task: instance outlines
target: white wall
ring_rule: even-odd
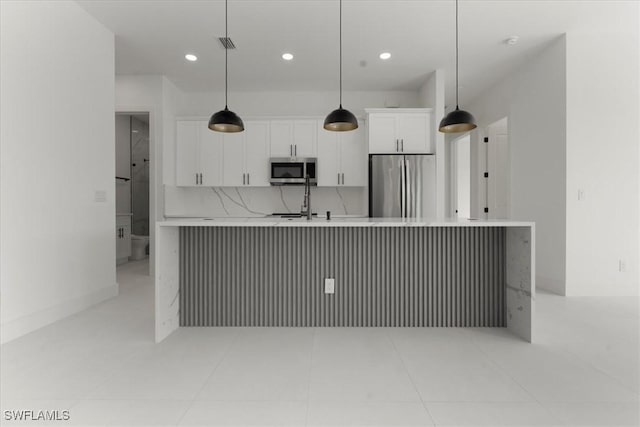
[[[531,220],[536,222],[536,286],[561,294],[565,292],[566,234],[566,193],[565,189],[566,175],[565,135],[566,127],[566,41],[563,35],[557,39],[538,55],[522,66],[519,70],[500,82],[469,105],[468,110],[476,116],[479,126],[478,130],[472,132],[472,144],[481,144],[485,129],[489,124],[508,116],[511,172],[510,181],[511,217],[517,220]],[[472,179],[472,191],[477,191],[479,185],[483,185],[480,173],[475,173]],[[478,167],[476,172],[482,172],[484,168]],[[485,153],[482,149],[474,153]]]
[[[640,144],[638,83],[640,72],[639,65],[638,3],[635,3],[636,13],[630,13],[619,20],[616,32],[602,33],[568,33],[567,38],[567,209],[567,295],[640,295],[638,260],[639,195],[638,177],[639,171],[638,153]],[[625,272],[619,271],[620,260],[625,263]]]
[[[445,134],[437,131],[440,122],[445,114],[445,75],[443,70],[438,69],[431,73],[419,91],[420,106],[425,107],[433,108],[432,121],[432,129],[436,129],[435,134],[436,170],[437,183],[436,188],[436,215],[439,217],[446,217],[451,210],[450,189],[450,185],[447,172],[447,166],[449,163],[448,155],[450,151],[447,147],[445,141]]]
[[[284,116],[319,116],[324,117],[334,109],[338,107],[338,94],[331,92],[305,91],[253,92],[242,92],[231,89],[229,93],[229,109],[235,112],[241,117]],[[399,91],[357,92],[347,91],[343,93],[343,106],[357,116],[365,116],[365,108],[394,106],[401,107],[419,107],[420,103],[417,92]],[[224,92],[204,92],[200,93],[183,93],[181,104],[176,111],[177,116],[210,116],[224,107]]]
[[[0,305],[1,342],[8,341],[117,294],[115,267],[115,237],[114,67],[114,36],[72,1],[44,2],[17,2],[1,1],[0,46],[1,196],[1,264]],[[106,202],[95,201],[96,191],[105,192]]]

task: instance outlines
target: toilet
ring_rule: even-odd
[[[129,256],[129,260],[141,260],[145,258],[148,254],[149,236],[131,235],[131,255]]]

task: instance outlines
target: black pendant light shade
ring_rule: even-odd
[[[459,89],[458,78],[459,73],[458,70],[458,0],[456,0],[456,109],[445,116],[440,123],[439,127],[439,131],[443,133],[457,133],[466,132],[476,128],[477,127],[474,116],[470,113],[464,110],[460,110],[458,104],[458,93]]]
[[[331,131],[350,131],[358,128],[358,123],[354,114],[342,107],[342,0],[340,0],[340,34],[339,38],[340,42],[339,44],[340,48],[340,101],[339,108],[329,113],[324,122],[324,129]]]
[[[342,104],[340,107],[332,112],[325,118],[324,125],[324,129],[332,131],[350,131],[358,128],[358,123],[356,118],[353,113],[349,111],[342,108]]]
[[[475,119],[473,115],[466,111],[460,110],[457,106],[456,109],[445,116],[441,121],[439,127],[439,131],[445,133],[457,133],[469,131],[477,127]]]
[[[225,109],[217,112],[212,115],[209,121],[208,128],[214,131],[229,133],[242,132],[244,129],[244,125],[242,119],[235,113],[231,111],[225,106]]]
[[[244,125],[242,119],[235,113],[228,109],[228,39],[228,21],[227,4],[228,0],[225,0],[225,39],[227,43],[225,43],[225,107],[224,109],[213,114],[209,121],[208,127],[210,130],[227,133],[234,133],[244,131]]]

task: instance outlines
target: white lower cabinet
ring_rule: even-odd
[[[343,186],[363,187],[367,185],[368,158],[364,124],[361,119],[358,129],[352,131],[340,132],[327,131],[322,126],[322,122],[319,123],[317,150],[318,156],[318,186],[326,186],[330,187]]]
[[[223,140],[223,186],[251,186],[256,187],[269,186],[269,121],[246,121],[245,126],[245,131],[241,133],[225,134]]]
[[[127,214],[123,215],[116,215],[116,260],[119,262],[125,262],[131,254],[131,216]]]
[[[208,121],[178,121],[176,125],[176,186],[222,186],[222,154],[223,134],[208,129]]]

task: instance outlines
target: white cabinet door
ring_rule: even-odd
[[[340,181],[340,186],[366,186],[368,178],[368,158],[367,149],[363,127],[359,127],[358,129],[346,132],[338,132],[339,136],[339,152],[341,176]]]
[[[316,143],[318,122],[315,120],[272,120],[270,126],[270,153],[271,157],[315,157],[316,151]]]
[[[408,153],[425,153],[430,152],[430,125],[431,119],[430,115],[422,113],[415,114],[407,113],[397,115],[397,127],[398,133],[397,135],[400,140],[401,151]]]
[[[371,114],[368,118],[369,140],[369,152],[374,153],[395,153],[399,151],[398,140],[396,133],[396,116],[392,114]]]
[[[270,126],[268,121],[252,121],[246,123],[245,130],[245,139],[244,168],[246,175],[246,185],[257,187],[270,186],[269,177],[270,177],[269,164],[269,134]]]
[[[317,120],[293,120],[293,139],[292,141],[294,149],[293,157],[315,157],[316,153],[316,146],[317,130],[319,126]]]
[[[432,126],[431,125],[432,113],[430,109],[406,109],[402,111],[388,111],[391,109],[371,109],[378,111],[373,112],[368,109],[369,153],[434,153],[431,141]]]
[[[222,167],[223,171],[223,176],[222,185],[234,187],[245,185],[246,180],[244,168],[245,152],[245,143],[244,132],[240,133],[235,133],[223,134],[223,163]]]
[[[317,143],[317,172],[318,186],[327,187],[334,187],[339,185],[340,176],[338,146],[339,133],[350,133],[348,132],[338,132],[328,131],[319,125],[317,132],[318,132]]]
[[[198,175],[199,171],[198,163],[199,149],[198,135],[200,122],[192,121],[178,121],[176,125],[176,186],[195,186],[199,184],[199,179]]]
[[[199,155],[200,185],[212,187],[222,185],[222,169],[223,139],[229,134],[223,134],[209,129],[206,122],[198,122],[202,124],[198,127],[199,133]]]
[[[270,122],[270,157],[293,157],[293,128],[292,130],[293,125],[291,121],[279,120],[275,120]]]
[[[121,259],[126,258],[131,255],[131,216],[127,215],[116,215],[116,259]]]

